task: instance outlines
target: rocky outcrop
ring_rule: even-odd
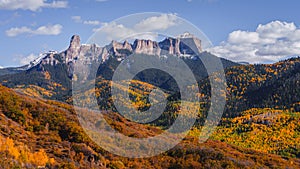
[[[179,42],[179,40],[178,39],[170,38],[166,38],[166,39],[159,43],[159,47],[161,48],[162,52],[162,54],[177,55],[177,56],[180,55]]]
[[[99,61],[99,57],[101,54],[103,50],[104,49],[100,47],[95,44],[88,45],[84,44],[86,45],[81,45],[81,46],[78,53],[78,57],[75,59],[79,60],[83,60],[87,62],[88,63],[90,63],[92,61]],[[101,57],[100,62],[102,59]]]
[[[111,54],[118,57],[125,57],[127,52],[125,51],[131,52],[133,51],[132,46],[128,41],[124,41],[124,43],[121,43],[116,41],[112,41],[107,47],[106,45],[106,48],[110,53]]]
[[[160,55],[161,51],[161,50],[157,42],[149,40],[138,40],[138,39],[134,41],[133,46],[134,52],[138,54],[142,54],[155,55]]]
[[[74,71],[74,67],[75,63],[83,68],[94,63],[102,63],[106,61],[110,56],[116,57],[120,61],[126,57],[133,53],[141,54],[154,55],[174,55],[179,57],[183,57],[194,56],[198,54],[197,50],[202,51],[201,46],[201,41],[189,33],[186,33],[175,38],[167,38],[160,42],[152,41],[153,40],[136,39],[132,44],[127,41],[121,42],[113,41],[108,45],[104,47],[100,47],[95,44],[81,44],[79,35],[73,35],[70,41],[68,49],[63,52],[59,53],[48,53],[36,62],[43,63],[40,65],[55,65],[61,62],[67,66],[69,74],[71,77]],[[36,63],[32,65],[37,65]]]
[[[78,56],[80,49],[81,45],[80,41],[80,37],[77,35],[73,35],[71,39],[69,47],[66,51],[65,53],[66,53],[65,59],[66,63],[73,61],[75,57],[76,58]]]
[[[164,55],[165,54],[180,56],[189,56],[198,55],[200,51],[201,53],[202,51],[201,40],[188,33],[184,33],[186,34],[181,35],[176,38],[167,38],[161,42],[159,42],[159,45]]]
[[[50,52],[46,53],[47,56],[42,59],[42,63],[43,65],[46,64],[53,66],[59,63],[59,62],[60,61],[53,56],[57,53],[55,52],[48,51]]]
[[[202,52],[202,49],[201,40],[188,33],[186,33],[182,35],[184,36],[180,36],[179,38],[180,42],[180,48],[181,54],[191,55],[195,55],[195,53]]]
[[[80,61],[86,64],[90,64],[92,61],[103,62],[108,59],[109,55],[111,55],[119,58],[123,58],[127,56],[132,53],[154,55],[165,55],[188,56],[197,55],[197,50],[202,51],[201,44],[201,40],[188,33],[183,34],[175,38],[167,38],[160,42],[149,40],[137,39],[131,44],[127,41],[122,42],[113,41],[108,45],[104,47],[100,47],[95,44],[83,45],[80,42],[80,37],[77,35],[72,36],[69,47],[66,51],[62,53],[62,57],[65,63]]]
[[[72,36],[69,47],[65,52],[61,53],[63,61],[68,64],[70,62],[75,62],[78,60],[82,61],[88,64],[92,61],[102,61],[103,59],[102,57],[98,58],[100,57],[98,56],[107,55],[107,52],[103,50],[103,48],[98,46],[95,44],[81,44],[80,39],[81,38],[77,35],[73,35],[75,36]]]

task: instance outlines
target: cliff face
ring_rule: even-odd
[[[188,33],[184,33],[186,34],[181,35],[176,38],[167,38],[161,42],[159,42],[159,45],[162,50],[163,50],[164,54],[167,54],[179,56],[191,56],[200,54],[197,52],[202,52],[202,49],[201,40]]]
[[[73,61],[73,60],[77,55],[78,57],[80,46],[81,48],[80,37],[77,35],[73,35],[75,36],[72,36],[69,47],[66,52],[66,55],[65,59],[66,63],[71,62],[69,61]]]
[[[43,65],[56,65],[60,63],[67,66],[69,76],[72,77],[74,70],[74,63],[76,63],[83,68],[94,63],[100,64],[106,61],[110,56],[118,58],[118,60],[121,60],[133,53],[141,54],[154,55],[174,55],[180,57],[189,57],[197,55],[202,51],[201,45],[201,41],[192,35],[186,33],[175,38],[167,38],[160,42],[152,41],[153,40],[136,39],[132,44],[127,41],[122,42],[112,41],[108,46],[100,47],[95,44],[81,44],[80,37],[77,35],[72,36],[68,49],[60,53],[54,52],[48,52],[42,57],[38,60],[36,60],[33,66],[38,65],[43,71]],[[57,54],[59,57],[58,59]]]
[[[176,38],[170,38],[172,37],[167,38],[160,42],[153,41],[149,40],[135,40],[132,46],[133,52],[136,53],[140,54],[159,55],[167,54],[171,55],[182,56],[191,56],[200,54],[197,52],[202,52],[201,40],[188,33],[184,33],[186,34],[181,35]]]
[[[153,41],[149,40],[135,40],[133,44],[133,49],[135,53],[140,54],[158,55],[160,55],[161,51],[160,47],[159,46],[158,42]]]
[[[124,57],[126,56],[126,52],[123,51],[133,52],[131,51],[133,51],[132,46],[128,41],[124,41],[124,43],[121,43],[116,41],[112,41],[110,44],[105,47],[108,52],[113,55],[119,57]]]
[[[80,39],[81,38],[77,35],[73,35],[75,36],[72,36],[69,47],[67,50],[61,53],[63,61],[68,64],[68,63],[76,61],[82,61],[88,63],[89,63],[92,61],[100,61],[104,60],[107,56],[108,55],[108,51],[105,49],[96,45],[97,44],[86,45],[88,44],[81,44]],[[102,57],[103,55],[103,59]]]
[[[175,38],[167,38],[160,42],[153,41],[149,40],[137,39],[131,44],[127,41],[122,42],[113,41],[108,45],[104,47],[100,47],[95,44],[81,44],[79,35],[72,36],[69,46],[67,50],[61,53],[61,56],[64,63],[68,64],[72,62],[80,61],[89,64],[94,61],[99,62],[103,62],[108,59],[109,55],[121,58],[125,57],[132,53],[154,55],[167,55],[165,54],[180,56],[189,56],[198,55],[196,50],[202,51],[201,42],[202,41],[189,34],[185,34]],[[50,61],[44,63],[53,63],[58,61]]]

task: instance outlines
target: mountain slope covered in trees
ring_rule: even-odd
[[[282,168],[290,167],[295,168],[300,165],[299,159],[291,158],[284,158],[251,149],[242,148],[217,141],[210,140],[203,144],[199,144],[196,136],[191,135],[174,148],[165,153],[155,157],[143,159],[130,159],[112,155],[93,143],[85,134],[76,119],[76,115],[70,105],[56,101],[44,100],[29,97],[2,86],[0,86],[0,107],[1,123],[0,138],[1,144],[0,152],[1,160],[0,165],[5,168],[21,167],[24,168],[33,168],[40,166],[67,168],[88,168],[92,167],[97,168],[122,168],[126,167],[131,168],[228,168],[248,168],[259,167]],[[159,133],[161,129],[130,122],[115,114],[111,114],[108,118],[112,126],[124,128],[123,133],[131,135],[151,135]],[[136,130],[127,130],[128,127],[134,127]],[[128,126],[125,129],[124,125]]]

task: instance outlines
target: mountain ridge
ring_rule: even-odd
[[[122,43],[113,41],[108,47],[100,47],[95,44],[89,45],[80,43],[80,37],[74,36],[70,41],[69,48],[61,52],[51,51],[42,55],[30,64],[22,67],[17,73],[0,76],[0,123],[11,125],[1,125],[0,140],[14,140],[15,144],[21,143],[29,146],[31,151],[44,150],[48,159],[53,158],[58,165],[73,164],[74,168],[82,166],[97,165],[113,168],[117,165],[129,167],[133,164],[148,168],[153,165],[157,168],[250,168],[257,167],[282,168],[299,166],[299,129],[300,93],[298,89],[300,84],[300,58],[293,58],[273,64],[249,65],[241,65],[221,58],[227,82],[227,99],[226,108],[222,119],[215,133],[211,138],[217,141],[210,140],[199,145],[197,132],[201,131],[202,124],[205,120],[210,104],[210,92],[211,88],[206,70],[201,58],[209,57],[218,58],[207,52],[203,52],[194,56],[176,55],[176,49],[167,50],[166,59],[170,57],[167,51],[174,51],[174,57],[180,57],[189,67],[193,72],[198,83],[189,87],[199,87],[200,109],[199,116],[190,133],[182,142],[173,149],[161,155],[145,160],[137,161],[115,156],[105,151],[93,143],[80,126],[72,105],[72,99],[84,95],[90,95],[92,91],[97,97],[98,105],[104,114],[109,116],[106,120],[118,131],[128,136],[138,137],[151,136],[158,133],[172,125],[178,114],[180,94],[176,87],[176,82],[166,74],[154,70],[143,72],[132,80],[129,90],[123,85],[118,85],[118,90],[130,93],[132,99],[124,101],[134,106],[139,110],[147,110],[151,104],[148,103],[149,94],[154,87],[162,88],[167,95],[168,102],[163,114],[157,119],[149,124],[143,125],[135,123],[126,119],[115,110],[110,91],[112,75],[123,59],[132,54],[134,47],[139,52],[148,57],[157,57],[159,44],[149,40],[145,40],[131,44],[126,41]],[[86,77],[92,88],[77,95],[72,93],[72,80],[75,80],[73,69],[76,63],[91,67],[99,65],[96,79],[89,79],[88,72]],[[165,39],[164,44],[170,47],[176,46],[176,40]],[[92,115],[91,122],[92,126],[98,127],[102,125]],[[272,137],[279,132],[283,134],[281,138]],[[96,159],[92,164],[88,159],[92,156]],[[157,85],[150,83],[155,76]],[[24,139],[26,135],[31,136],[28,141]],[[90,100],[82,100],[83,104],[88,103]],[[14,159],[18,165],[16,158],[9,156],[9,159]],[[185,112],[186,117],[191,115]],[[2,84],[11,88],[3,87]],[[191,103],[190,109],[194,108]]]
[[[201,79],[207,76],[207,73],[205,67],[199,58],[204,57],[217,57],[209,53],[202,52],[201,54],[192,53],[191,49],[182,42],[197,44],[192,48],[197,48],[201,53],[201,40],[195,38],[190,36],[185,36],[174,38],[167,38],[160,42],[157,42],[149,40],[144,40],[136,39],[132,44],[125,40],[123,43],[114,41],[103,47],[101,47],[95,44],[81,44],[80,37],[77,35],[72,35],[68,48],[62,52],[50,51],[43,54],[38,58],[29,64],[22,67],[22,70],[11,72],[5,69],[0,69],[0,76],[2,70],[3,74],[0,77],[2,84],[12,88],[23,88],[27,88],[32,85],[41,87],[47,91],[46,93],[53,93],[53,91],[58,91],[59,95],[63,95],[57,97],[52,94],[50,98],[65,101],[66,97],[70,97],[71,93],[71,81],[73,77],[75,63],[85,70],[84,79],[89,79],[90,75],[89,68],[93,67],[101,72],[113,72],[113,71],[125,58],[134,53],[142,55],[145,54],[150,56],[158,57],[158,55],[162,55],[165,57],[181,57],[196,73],[196,78]],[[221,59],[225,68],[228,67],[238,65],[238,64],[222,58]],[[109,73],[109,77],[111,78],[113,74]],[[45,94],[46,99],[50,97]],[[38,93],[45,93],[43,90]],[[99,73],[103,76],[107,76],[107,75]],[[10,75],[14,72],[13,76]]]

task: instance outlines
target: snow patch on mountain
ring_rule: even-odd
[[[41,53],[39,56],[39,57],[31,62],[30,63],[26,69],[27,69],[27,70],[32,68],[33,67],[34,67],[39,64],[40,64],[42,60],[46,58],[49,54],[56,54],[59,52],[55,51],[47,51],[49,52]]]

